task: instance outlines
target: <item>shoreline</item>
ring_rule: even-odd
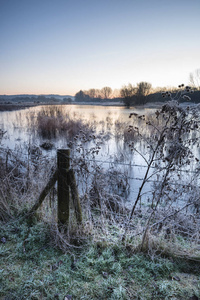
[[[11,103],[0,103],[0,112],[9,111],[19,110],[28,108],[33,107],[41,106],[54,105],[72,105],[89,106],[114,107],[119,107],[126,108],[124,104],[123,103],[115,102],[106,102],[102,103],[90,102],[91,103],[85,102],[75,102],[69,103],[57,102],[31,103],[27,102],[21,103],[13,103],[9,102]],[[145,108],[154,109],[160,109],[165,102],[150,102],[143,105],[138,105],[132,106],[126,109],[141,109]],[[181,103],[181,106],[191,106],[196,105],[199,103],[183,102],[185,103]]]

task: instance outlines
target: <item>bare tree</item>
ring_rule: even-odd
[[[98,89],[95,89],[96,93],[96,98],[101,99],[103,98],[102,90]]]
[[[195,156],[190,146],[193,145],[198,145],[198,138],[194,137],[199,127],[199,113],[198,108],[188,107],[181,107],[178,102],[183,98],[190,99],[186,94],[191,92],[191,87],[180,85],[179,97],[178,97],[177,101],[173,98],[172,94],[168,92],[163,92],[161,95],[171,100],[165,103],[160,110],[155,112],[155,117],[148,119],[148,117],[144,115],[139,115],[133,112],[129,115],[135,119],[139,119],[141,123],[141,127],[129,126],[129,132],[133,132],[140,138],[145,140],[148,145],[149,153],[144,155],[138,151],[134,140],[129,144],[131,150],[140,154],[147,166],[146,171],[130,214],[129,220],[126,224],[123,240],[124,240],[129,226],[134,215],[137,206],[141,199],[143,193],[143,189],[146,183],[154,177],[158,175],[162,178],[159,182],[155,183],[155,189],[153,192],[152,203],[152,211],[148,219],[142,242],[141,249],[143,249],[149,228],[155,214],[159,205],[165,197],[171,200],[172,182],[170,179],[174,180],[180,170],[185,166],[193,165],[195,161],[199,161]],[[141,128],[147,125],[152,129],[152,134],[148,136],[143,135]],[[193,201],[193,206],[198,208],[196,200]],[[142,121],[144,125],[142,127]]]
[[[193,72],[190,73],[189,78],[190,85],[194,88],[197,88],[195,89],[200,90],[200,68],[198,69],[197,69]]]
[[[121,94],[119,89],[114,89],[112,93],[112,97],[114,98],[118,98],[122,95]]]
[[[112,89],[109,87],[104,87],[101,89],[102,95],[103,93],[103,98],[106,99],[108,99],[110,96],[112,92]]]
[[[87,95],[88,94],[91,99],[92,97],[92,99],[96,97],[96,90],[95,89],[91,89],[87,91]]]
[[[145,82],[141,82],[137,84],[137,91],[136,96],[137,100],[137,104],[142,104],[143,106],[146,102],[148,94],[149,95],[152,88],[152,87],[151,83]]]
[[[126,87],[125,85],[121,88],[120,92],[121,96],[123,99],[123,101],[126,107],[129,108],[132,104],[133,106],[134,100],[134,98],[136,94],[136,87],[135,87],[131,84],[129,83]]]

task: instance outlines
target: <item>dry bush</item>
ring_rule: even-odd
[[[154,118],[148,118],[143,115],[138,115],[132,112],[130,117],[140,121],[141,125],[137,127],[133,126],[129,126],[130,130],[139,138],[148,145],[149,150],[145,154],[138,151],[134,138],[131,144],[132,150],[140,154],[146,164],[146,171],[131,211],[128,223],[122,240],[125,241],[126,234],[129,234],[132,227],[133,230],[138,227],[136,220],[132,220],[135,216],[136,210],[138,205],[142,200],[143,188],[150,180],[154,179],[156,183],[152,192],[152,202],[150,211],[142,209],[143,228],[138,236],[141,236],[141,250],[147,249],[149,244],[149,235],[157,237],[157,232],[153,229],[155,225],[166,232],[166,236],[174,236],[174,246],[175,248],[179,237],[183,238],[186,243],[199,243],[199,219],[198,215],[199,203],[199,197],[196,191],[194,182],[198,182],[199,179],[195,181],[198,172],[191,173],[191,166],[195,167],[195,159],[198,163],[199,159],[195,155],[194,148],[199,146],[199,137],[198,133],[199,121],[198,107],[181,107],[175,99],[170,99],[172,100],[164,104],[160,110],[155,112]],[[180,97],[186,97],[186,93],[191,91],[191,87],[187,87],[180,92]],[[143,135],[143,127],[147,126],[151,129]],[[189,174],[189,176],[183,175],[182,169]],[[164,96],[172,96],[168,93],[164,93]],[[181,198],[183,203],[179,203]]]
[[[35,151],[30,151],[36,148],[28,145],[21,149],[12,150],[2,148],[0,152],[1,167],[0,174],[0,210],[1,212],[0,219],[5,221],[11,218],[15,217],[24,210],[28,210],[34,202],[35,202],[45,183],[49,178],[53,162],[48,160],[42,156],[41,152]]]
[[[146,203],[138,210],[137,204],[142,203],[142,187],[152,176],[147,172],[142,184],[131,215],[125,206],[125,199],[129,189],[129,179],[126,173],[115,165],[111,164],[105,167],[95,161],[101,148],[102,140],[94,136],[94,130],[88,125],[79,120],[73,120],[69,116],[63,115],[63,111],[52,107],[39,113],[37,119],[37,128],[44,137],[55,137],[59,134],[64,133],[72,139],[72,152],[71,165],[75,172],[80,196],[83,215],[83,228],[77,224],[73,214],[74,210],[73,206],[70,207],[71,214],[69,226],[67,232],[58,230],[57,224],[56,203],[57,194],[54,187],[39,210],[38,215],[43,219],[50,223],[54,244],[65,251],[73,244],[78,247],[89,237],[93,239],[108,239],[113,242],[121,239],[125,228],[128,239],[136,248],[137,244],[145,252],[166,249],[171,244],[175,250],[183,243],[183,248],[189,244],[196,247],[199,243],[199,218],[198,214],[199,206],[198,189],[194,190],[193,185],[190,190],[176,187],[173,192],[169,182],[174,180],[173,174],[177,171],[176,167],[182,166],[191,161],[189,145],[194,142],[194,137],[188,131],[196,130],[197,122],[195,112],[190,111],[192,117],[184,113],[186,111],[173,102],[165,105],[160,112],[157,112],[156,117],[151,119],[144,116],[134,115],[140,127],[133,126],[121,131],[120,123],[116,125],[124,135],[124,139],[129,143],[133,141],[133,150],[137,151],[135,140],[143,139],[148,145],[149,157],[144,157],[148,170],[153,166],[155,175],[159,175],[159,181],[152,192],[153,198],[150,209]],[[32,206],[48,180],[51,172],[52,161],[47,161],[35,147],[29,146],[23,160],[21,153],[8,152],[4,151],[2,155],[2,160],[0,192],[1,219],[5,220],[17,214],[23,208]],[[183,192],[187,198],[185,210],[175,206],[177,199],[181,197]],[[151,129],[143,136],[143,129],[147,124]],[[186,140],[181,139],[182,135],[186,136]],[[109,125],[112,121],[108,119]]]
[[[38,131],[39,136],[49,139],[58,137],[60,135],[65,135],[65,136],[70,138],[71,139],[78,134],[82,130],[83,130],[88,133],[92,132],[91,131],[91,126],[89,122],[84,124],[83,120],[74,118],[73,116],[70,116],[70,113],[66,113],[63,108],[62,106],[47,106],[42,109],[42,110],[38,112],[36,126],[35,124],[34,129]]]

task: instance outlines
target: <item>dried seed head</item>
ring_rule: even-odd
[[[188,90],[189,89],[190,91],[191,87],[190,86],[186,86],[185,89]]]
[[[166,97],[168,93],[169,92],[163,92],[161,93],[162,97]]]
[[[182,98],[187,101],[190,101],[192,99],[187,95],[183,95],[183,97]]]

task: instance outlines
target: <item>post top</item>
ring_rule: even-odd
[[[70,149],[68,148],[66,149],[57,149],[57,152],[64,153],[69,153],[70,151]]]

